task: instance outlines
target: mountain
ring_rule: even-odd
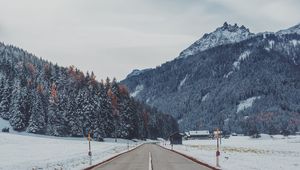
[[[254,34],[243,26],[231,25],[226,23],[221,27],[217,28],[214,32],[205,35],[185,50],[174,60],[167,62],[156,68],[144,71],[139,74],[130,76],[120,82],[127,86],[132,96],[139,100],[157,108],[163,112],[171,114],[176,117],[181,130],[204,129],[212,130],[217,127],[226,132],[236,132],[250,134],[261,132],[273,134],[278,133],[288,134],[300,130],[300,42],[299,25],[275,33],[269,32]]]
[[[208,49],[214,47],[221,45],[239,42],[248,38],[254,35],[254,34],[249,31],[250,30],[243,26],[239,27],[236,23],[235,25],[231,25],[226,22],[225,22],[222,27],[217,28],[214,32],[207,34],[205,34],[202,38],[198,40],[189,47],[180,53],[179,57],[177,58],[185,58],[187,57]]]
[[[93,73],[84,73],[72,66],[68,68],[61,67],[56,64],[40,59],[29,53],[23,50],[13,46],[0,43],[0,117],[8,121],[14,130],[32,133],[59,136],[76,136],[81,137],[86,136],[88,132],[91,132],[96,140],[100,140],[104,137],[137,138],[147,138],[166,137],[178,128],[177,122],[170,116],[157,111],[157,110],[137,101],[130,97],[126,87],[119,84],[114,78],[112,81],[108,78],[104,81],[98,82]]]

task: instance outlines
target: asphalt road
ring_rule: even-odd
[[[122,155],[110,161],[99,166],[94,168],[94,170],[148,170],[150,169],[149,165],[152,161],[152,169],[155,170],[211,170],[211,169],[202,165],[198,164],[193,161],[173,152],[162,148],[156,145],[152,144],[146,144],[128,153]]]

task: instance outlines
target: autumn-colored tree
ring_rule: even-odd
[[[111,88],[110,88],[107,93],[111,100],[112,107],[113,109],[113,114],[114,116],[118,116],[118,111],[117,107],[118,105],[117,96],[113,93]]]
[[[119,85],[119,91],[121,95],[126,96],[128,95],[128,90],[126,86],[124,85]]]
[[[48,79],[50,79],[51,75],[51,69],[49,64],[45,64],[44,67],[45,78]]]
[[[68,71],[69,75],[75,75],[75,66],[71,65],[73,66],[69,66]]]
[[[36,71],[36,70],[35,66],[31,63],[27,63],[27,68],[32,76],[35,75]]]
[[[76,75],[75,73],[75,78],[77,82],[82,82],[85,78],[84,73],[80,71],[77,71]]]
[[[51,87],[50,96],[51,96],[50,101],[51,102],[57,102],[58,98],[57,93],[57,88],[55,84],[53,83]]]
[[[44,92],[44,89],[43,85],[39,84],[37,87],[37,92],[41,94]]]

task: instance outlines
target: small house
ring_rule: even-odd
[[[182,138],[184,135],[178,132],[176,132],[174,133],[169,136],[170,142],[170,144],[179,145],[183,144],[182,143]]]
[[[208,139],[210,138],[210,134],[208,130],[202,130],[200,131],[190,131],[186,133],[187,137],[187,139]]]

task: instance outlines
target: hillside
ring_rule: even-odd
[[[84,73],[72,66],[68,68],[61,67],[56,64],[40,59],[29,53],[23,50],[13,46],[0,43],[0,117],[8,121],[15,131],[58,136],[72,136],[81,137],[86,136],[89,131],[92,133],[95,139],[100,140],[105,137],[134,138],[148,138],[165,137],[177,129],[177,124],[171,116],[159,112],[155,109],[141,103],[137,102],[129,96],[127,89],[116,81],[108,78],[104,81],[98,82],[93,73]]]
[[[300,130],[300,42],[299,25],[275,33],[269,32],[254,34],[243,26],[231,25],[226,23],[221,27],[217,28],[214,32],[205,35],[185,50],[175,59],[155,68],[140,71],[136,70],[120,83],[127,85],[132,96],[139,100],[156,107],[161,111],[171,114],[176,117],[181,130],[202,129],[212,130],[217,127],[221,128],[225,131],[252,134],[258,132],[263,132],[272,134],[279,133],[289,134]]]

